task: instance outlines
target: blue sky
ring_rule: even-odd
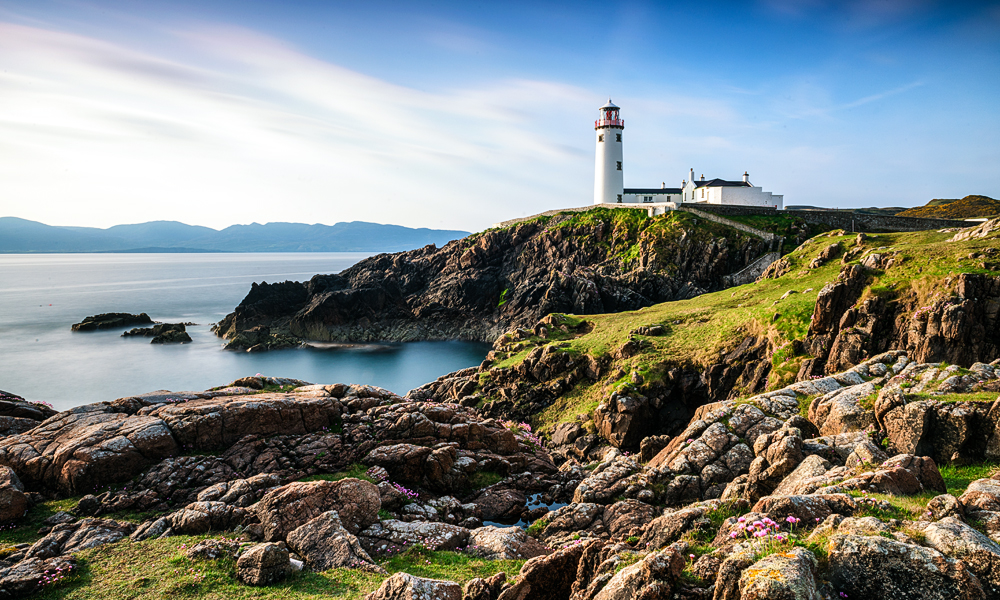
[[[613,3],[191,2],[0,1],[0,213],[56,224],[97,226],[165,219],[220,228],[235,223],[286,221],[330,223],[355,220],[477,230],[503,219],[591,202],[593,181],[593,118],[609,95],[622,107],[625,129],[625,183],[627,187],[678,186],[691,167],[709,177],[736,178],[748,170],[754,183],[785,197],[785,203],[833,206],[915,206],[934,198],[982,194],[1000,197],[1000,4],[888,0],[845,2],[774,0],[739,3]]]

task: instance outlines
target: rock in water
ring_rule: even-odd
[[[153,324],[152,319],[145,313],[136,314],[124,313],[106,313],[98,315],[89,316],[79,323],[73,324],[72,331],[89,331],[130,326],[135,325]]]
[[[185,343],[193,341],[187,332],[185,323],[161,323],[148,328],[134,328],[122,333],[122,337],[152,337],[151,343],[155,344],[168,343]]]

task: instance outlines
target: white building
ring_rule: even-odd
[[[694,169],[689,171],[689,179],[682,182],[682,195],[681,202],[686,203],[719,204],[749,206],[772,207],[781,210],[783,206],[783,195],[778,195],[763,191],[762,187],[755,187],[750,183],[748,172],[744,173],[741,181],[730,181],[719,179],[706,180],[703,174],[697,182],[694,178]]]
[[[637,203],[650,204],[673,203],[695,203],[771,207],[781,210],[783,206],[783,196],[766,192],[760,187],[754,187],[749,181],[749,175],[745,172],[741,181],[730,181],[719,179],[705,180],[704,175],[695,182],[693,168],[689,174],[689,179],[682,181],[681,188],[667,188],[664,182],[659,188],[623,188],[623,140],[624,121],[620,118],[620,108],[609,100],[600,110],[600,118],[595,121],[596,145],[594,203]]]

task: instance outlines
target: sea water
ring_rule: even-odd
[[[465,342],[426,342],[308,347],[257,353],[226,351],[209,327],[234,309],[246,295],[252,282],[306,281],[317,273],[337,273],[369,255],[360,253],[215,253],[211,254],[78,254],[0,255],[0,390],[52,404],[57,410],[162,389],[174,391],[202,390],[253,374],[296,378],[315,383],[351,383],[376,385],[401,394],[444,374],[480,363],[490,347],[484,344]],[[90,332],[71,332],[71,325],[90,315],[109,312],[146,313],[155,321],[196,323],[187,327],[192,343],[157,345],[142,337],[120,338],[123,328]]]

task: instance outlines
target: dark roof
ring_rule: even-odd
[[[707,187],[752,187],[750,183],[742,181],[729,181],[718,179],[711,179],[713,180],[697,181],[694,182],[696,188]]]
[[[627,194],[680,194],[683,192],[678,188],[626,188],[622,191]]]

